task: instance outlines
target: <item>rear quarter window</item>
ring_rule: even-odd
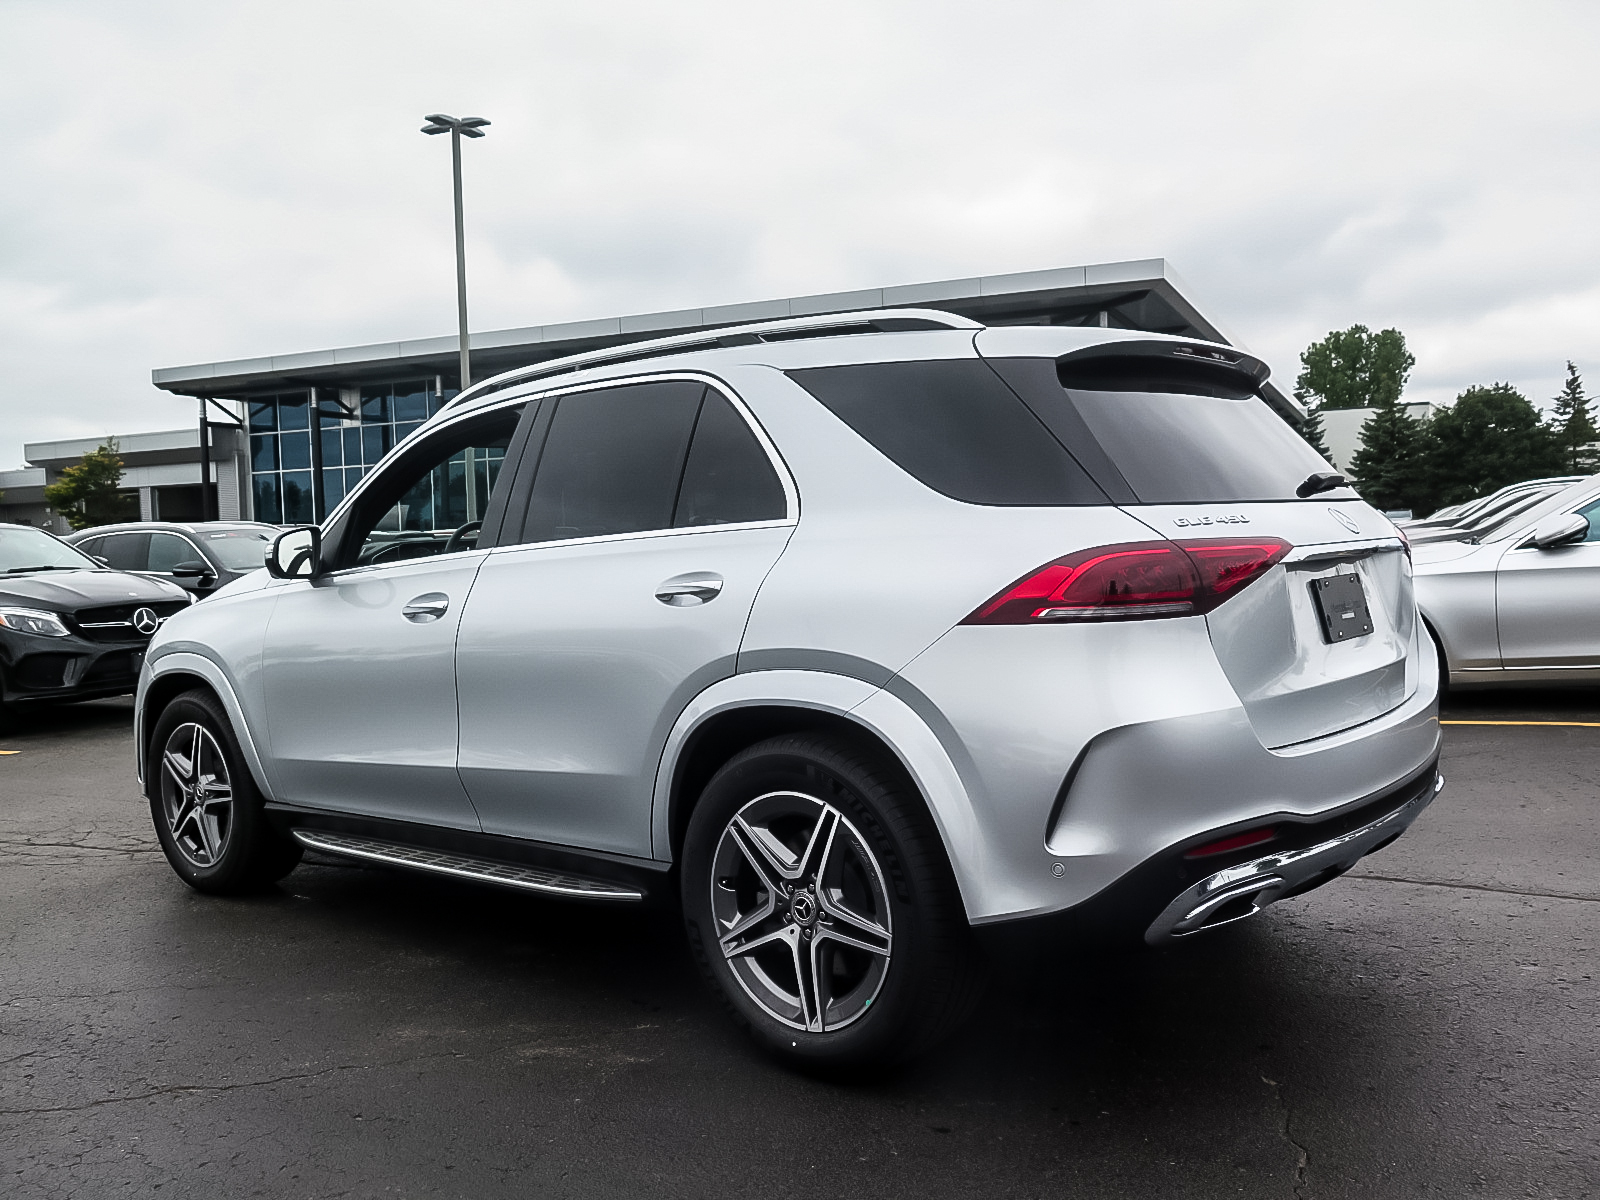
[[[933,490],[967,503],[1007,506],[1048,506],[1105,504],[1108,497],[1061,442],[984,361],[938,360],[822,367],[790,371],[788,376],[897,466]]]

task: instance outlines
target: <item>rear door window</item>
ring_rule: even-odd
[[[907,473],[934,490],[956,500],[985,505],[1032,506],[1103,504],[1108,498],[1069,451],[985,362],[974,360],[941,360],[822,367],[791,371],[789,375],[847,425]]]
[[[521,541],[536,542],[602,536],[670,528],[688,451],[705,386],[691,381],[668,381],[630,385],[571,394],[558,399],[537,465]]]
[[[673,525],[679,528],[783,519],[787,515],[784,489],[768,456],[748,424],[723,395],[707,387],[702,402],[675,507]]]
[[[109,567],[120,571],[143,572],[148,570],[148,545],[151,536],[147,533],[124,533],[105,536],[98,552],[99,556],[105,559]]]

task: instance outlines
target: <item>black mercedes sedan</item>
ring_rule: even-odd
[[[37,702],[81,700],[134,692],[148,641],[168,617],[194,603],[189,593],[172,583],[110,569],[39,528],[0,523],[0,708]]]
[[[234,580],[262,568],[266,547],[282,530],[275,526],[254,522],[218,521],[214,522],[143,522],[101,526],[68,535],[64,540],[115,570],[151,575],[171,581],[202,599]]]

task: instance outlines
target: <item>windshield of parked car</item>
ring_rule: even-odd
[[[100,565],[76,549],[41,530],[25,527],[2,527],[0,531],[0,573],[18,574],[42,570],[69,570],[98,569]]]
[[[274,535],[267,530],[241,529],[200,534],[200,539],[206,551],[228,570],[239,571],[250,571],[263,566],[265,554]]]

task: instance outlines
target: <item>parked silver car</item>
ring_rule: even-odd
[[[283,876],[305,848],[595,902],[676,897],[695,953],[739,1020],[776,1053],[819,1064],[897,1059],[953,1028],[976,996],[975,930],[1120,922],[1155,945],[1186,938],[1328,881],[1402,832],[1437,791],[1436,663],[1418,624],[1404,542],[1259,397],[1266,367],[1233,348],[1102,328],[989,328],[939,312],[900,311],[789,320],[637,345],[515,371],[472,387],[396,449],[322,525],[280,536],[260,572],[171,621],[152,647],[137,703],[141,774],[168,861],[196,889],[229,892]]]
[[[1441,540],[1415,546],[1417,600],[1450,684],[1470,686],[1600,682],[1600,478],[1599,474],[1572,484],[1470,539]]]

